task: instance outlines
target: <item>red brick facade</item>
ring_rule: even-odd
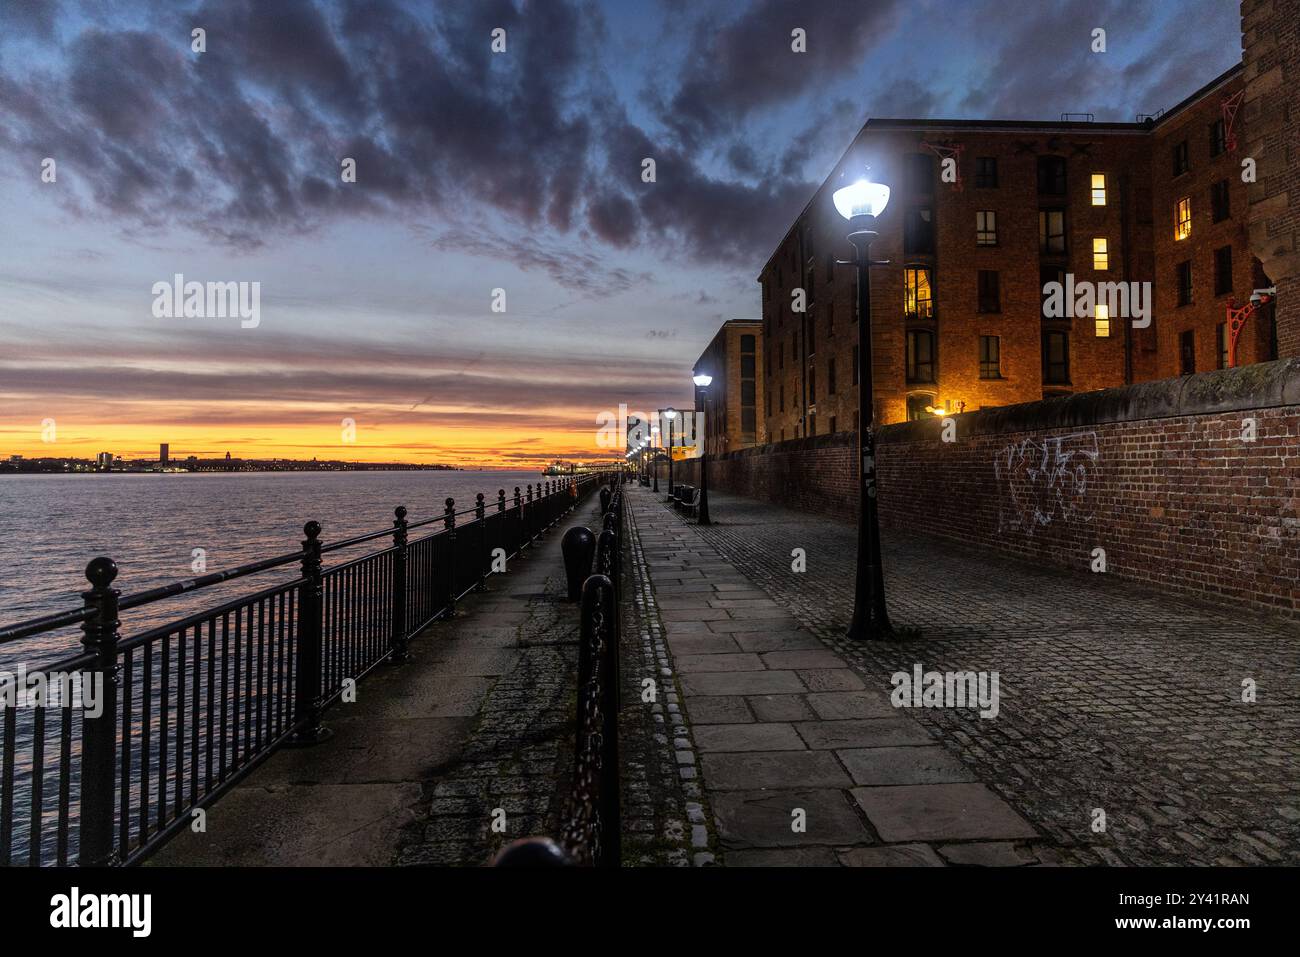
[[[709,454],[720,454],[763,444],[767,441],[765,425],[761,412],[763,408],[763,356],[762,323],[758,320],[731,320],[725,323],[693,366],[694,374],[706,373],[712,377],[705,401],[697,388],[695,407],[705,411],[705,444]]]
[[[1060,123],[869,120],[840,166],[866,164],[892,191],[872,253],[891,264],[872,269],[873,350],[877,413],[886,424],[924,415],[926,409],[973,410],[1219,368],[1227,303],[1244,303],[1266,279],[1251,253],[1246,223],[1247,199],[1236,152],[1227,147],[1223,103],[1244,85],[1238,66],[1151,123]],[[831,203],[839,172],[824,183],[762,270],[767,435],[774,441],[857,428],[855,270],[835,262],[850,257],[845,224]],[[1046,319],[1042,307],[1043,283],[1058,273],[1071,273],[1076,282],[1151,282],[1155,294],[1150,327],[1140,330],[1117,315],[1106,324],[1087,318]],[[1273,358],[1270,309],[1251,320],[1237,345],[1238,365]],[[908,309],[915,268],[930,281],[930,309]],[[923,252],[906,240],[923,209],[934,239]],[[1175,239],[1176,210],[1182,198],[1190,211],[1190,235]],[[1065,224],[1061,248],[1043,234],[1059,211]],[[1191,296],[1180,295],[1182,262],[1190,263]],[[958,182],[944,181],[943,158],[955,158]],[[1174,168],[1173,150],[1185,142],[1186,163]],[[798,289],[806,295],[805,312],[795,310]]]

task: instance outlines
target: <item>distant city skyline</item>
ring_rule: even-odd
[[[690,366],[724,320],[759,317],[758,271],[789,225],[868,116],[1054,118],[1066,110],[1118,121],[1171,106],[1237,59],[1240,21],[1235,3],[1062,0],[1032,5],[1009,19],[992,0],[882,0],[869,4],[783,0],[686,4],[683,0],[442,3],[230,0],[221,4],[8,0],[0,8],[0,205],[7,213],[0,254],[0,454],[146,457],[164,440],[182,455],[367,459],[530,467],[558,458],[594,458],[598,415],[613,408],[690,407]],[[259,320],[157,316],[154,287],[178,275],[198,282],[259,284]],[[1093,28],[1107,30],[1107,53],[1090,52]],[[491,31],[506,29],[506,52],[491,52]],[[794,28],[806,31],[807,53],[790,50]],[[356,183],[343,180],[343,159],[356,159]],[[656,160],[656,182],[643,182],[644,159]],[[192,50],[193,29],[204,30],[205,51]],[[54,181],[42,179],[46,158],[56,161]]]

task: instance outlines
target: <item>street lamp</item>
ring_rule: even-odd
[[[672,499],[674,490],[673,473],[673,421],[677,414],[674,408],[670,407],[661,411],[668,424],[668,489],[669,499]]]
[[[705,442],[707,435],[708,422],[707,417],[707,387],[711,384],[712,376],[705,374],[693,375],[693,381],[701,396],[700,406],[705,412],[705,429],[700,432],[700,471],[701,475],[700,482],[699,501],[697,515],[697,524],[704,525],[711,524],[708,508],[708,496],[706,450]]]
[[[875,230],[876,219],[886,207],[890,194],[889,186],[871,180],[869,167],[854,177],[847,170],[840,176],[843,183],[833,194],[834,207],[849,223],[848,241],[854,246],[857,284],[859,358],[858,393],[861,480],[854,613],[846,635],[853,640],[884,639],[893,635],[887,612],[881,555],[875,465],[875,430],[869,268],[874,265],[888,265],[887,261],[871,261],[869,244],[878,234]]]
[[[659,489],[658,482],[658,459],[659,455],[658,446],[660,431],[658,424],[651,427],[651,433],[655,442],[654,446],[653,469],[653,492],[658,493]]]

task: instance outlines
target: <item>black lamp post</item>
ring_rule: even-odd
[[[874,265],[888,265],[887,261],[870,260],[870,243],[878,234],[875,230],[876,219],[888,203],[890,190],[888,186],[871,180],[867,169],[861,176],[851,180],[847,178],[832,198],[837,211],[848,220],[850,228],[847,238],[854,248],[857,285],[859,359],[858,396],[860,451],[860,500],[854,614],[846,635],[853,640],[885,639],[894,636],[887,611],[881,554],[875,464],[875,432],[871,320],[870,311],[870,268]]]
[[[706,444],[708,429],[707,402],[707,387],[711,384],[712,376],[705,374],[693,376],[693,381],[700,393],[700,406],[705,416],[705,428],[699,432],[700,454],[700,482],[699,501],[697,513],[697,524],[704,525],[711,524],[708,507],[707,463]]]
[[[673,446],[674,442],[673,427],[673,423],[677,413],[674,408],[670,407],[662,412],[663,416],[667,419],[668,425],[668,492],[669,498],[671,501],[674,492],[673,471]]]
[[[652,442],[651,451],[654,453],[652,461],[653,477],[653,485],[652,492],[659,493],[658,478],[658,464],[660,453],[658,446],[654,443],[659,441],[660,430],[658,425],[654,425],[651,430],[652,434]]]

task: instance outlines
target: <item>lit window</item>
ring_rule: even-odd
[[[1097,304],[1095,307],[1095,332],[1097,337],[1106,338],[1110,337],[1110,318],[1108,305],[1104,304]]]
[[[977,212],[977,246],[996,246],[998,241],[997,236],[996,212],[982,210]]]
[[[909,319],[933,319],[933,310],[930,271],[924,268],[908,268],[904,270],[905,286],[905,316]]]
[[[1188,238],[1191,234],[1191,215],[1189,198],[1183,198],[1178,201],[1176,212],[1176,222],[1175,237],[1176,241]]]
[[[1093,268],[1096,270],[1108,270],[1108,243],[1106,238],[1094,238],[1093,243]]]
[[[1106,177],[1104,173],[1093,173],[1091,176],[1091,187],[1092,205],[1097,206],[1105,206],[1107,201],[1106,194]]]

